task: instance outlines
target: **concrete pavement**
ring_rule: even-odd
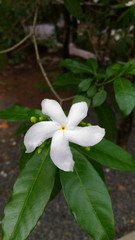
[[[135,231],[132,232],[126,235],[119,239],[117,240],[135,240]]]

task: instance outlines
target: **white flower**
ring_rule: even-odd
[[[114,29],[112,29],[110,34],[111,36],[115,36],[116,32],[116,30]]]
[[[120,34],[117,33],[114,37],[115,40],[118,41],[119,41],[121,37]]]
[[[134,25],[132,25],[129,27],[129,31],[133,31],[134,29]]]
[[[130,1],[126,3],[124,4],[129,7],[135,4],[135,1],[133,0],[131,1]]]
[[[101,141],[105,134],[105,130],[97,126],[89,126],[83,127],[77,126],[87,115],[88,107],[86,102],[81,102],[73,104],[69,112],[68,117],[66,116],[61,107],[57,101],[48,99],[44,99],[41,104],[42,106],[42,112],[50,117],[53,121],[45,121],[39,122],[33,125],[27,132],[24,138],[24,143],[26,147],[26,152],[29,153],[35,150],[35,148],[41,145],[46,139],[52,138],[50,154],[52,160],[57,167],[65,171],[73,171],[74,163],[72,153],[69,146],[69,142],[74,142],[72,143],[78,144],[85,147],[88,146],[93,146]]]

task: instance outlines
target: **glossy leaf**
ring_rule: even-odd
[[[103,167],[100,163],[94,160],[90,157],[89,153],[91,150],[91,148],[89,148],[89,150],[86,148],[80,146],[76,144],[72,144],[74,143],[70,144],[71,146],[86,157],[89,162],[90,160],[90,162],[98,173],[103,180],[104,180],[104,176]]]
[[[85,92],[86,91],[87,91],[90,86],[90,85],[92,81],[92,79],[86,79],[82,81],[81,81],[79,85],[80,90]]]
[[[94,85],[90,86],[90,87],[87,92],[88,97],[93,97],[95,94],[97,90],[96,86]]]
[[[20,152],[22,152],[19,160],[19,166],[21,171],[24,169],[27,163],[32,157],[34,154],[34,152],[27,154],[29,153],[25,153],[25,148]]]
[[[110,107],[106,104],[105,103],[103,104],[99,107],[95,108],[98,118],[99,122],[99,125],[104,128],[105,128],[106,133],[105,136],[108,139],[114,141],[116,138],[116,132],[117,134],[116,127],[116,122],[115,115],[111,107]]]
[[[135,75],[135,59],[130,59],[132,60],[129,60],[126,64],[128,68],[128,69],[127,73],[133,75]]]
[[[21,121],[18,128],[17,129],[15,133],[17,134],[15,135],[18,135],[25,134],[29,128],[30,128],[32,123],[30,122],[32,121],[27,121],[29,120],[25,121]]]
[[[69,59],[66,59],[61,62],[61,66],[65,67],[71,71],[71,72],[76,73],[93,73],[91,70],[91,68],[89,66],[78,61],[73,60]]]
[[[118,64],[113,64],[107,67],[106,70],[106,74],[107,78],[109,78],[113,76],[123,75],[121,74],[125,73],[125,69],[123,65],[121,64],[116,63]]]
[[[69,0],[64,0],[64,3],[66,7],[72,15],[78,19],[81,19],[83,14],[80,4],[80,1],[78,0],[73,0],[75,1]]]
[[[93,106],[96,107],[100,106],[105,100],[107,96],[107,94],[105,90],[103,89],[105,88],[100,88],[98,92],[94,95],[93,100]]]
[[[100,142],[100,143],[90,148],[92,149],[89,152],[89,157],[90,157],[94,160],[105,166],[113,169],[129,171],[135,171],[135,159],[132,158],[131,154],[130,154],[119,146],[115,144],[108,140],[104,139]]]
[[[18,105],[15,105],[11,107],[6,109],[7,110],[0,111],[0,118],[5,119],[11,121],[24,121],[29,120],[31,116],[34,116],[32,115],[39,117],[37,116],[42,116],[42,112],[41,111],[37,109],[33,109],[26,107]]]
[[[91,102],[89,98],[83,95],[76,95],[74,98],[73,103],[82,102],[80,101],[85,101],[88,105],[89,107]]]
[[[97,69],[98,68],[97,61],[93,59],[89,59],[86,63],[90,68],[91,69],[91,73],[92,71],[94,75],[96,75]]]
[[[68,173],[61,171],[60,175],[61,177],[61,181],[65,197],[69,207],[71,210],[75,218],[82,228],[95,240],[114,240],[114,224],[113,213],[112,209],[111,202],[108,192],[104,183],[96,171],[91,164],[81,153],[74,149],[72,149],[74,156],[75,163],[74,172],[70,172]]]
[[[49,156],[50,154],[49,149],[45,149],[39,154],[35,152],[34,156],[30,159],[23,171],[21,173],[15,184],[13,189],[13,193],[5,209],[4,213],[4,217],[2,225],[3,227],[3,240],[25,240],[28,236],[36,224],[39,218],[42,214],[47,203],[50,197],[54,184],[56,169]]]
[[[131,82],[128,79],[124,78],[119,78],[114,81],[114,88],[116,101],[120,109],[123,113],[125,115],[129,115],[131,113],[135,106],[135,92]]]
[[[67,72],[69,73],[65,73],[57,77],[55,81],[53,82],[53,86],[58,87],[67,87],[71,86],[73,89],[73,85],[75,88],[75,86],[79,86],[78,85],[83,79],[78,76],[77,76],[71,72]]]
[[[53,200],[58,194],[60,191],[62,187],[61,185],[59,173],[59,171],[57,168],[56,173],[55,180],[51,195],[49,201]]]

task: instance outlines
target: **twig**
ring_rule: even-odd
[[[23,39],[13,46],[7,49],[0,51],[0,55],[1,54],[7,53],[14,50],[24,43],[29,37],[30,39],[30,35],[31,37],[33,33],[32,34],[32,30],[28,35],[23,38]]]
[[[61,98],[59,94],[56,92],[51,83],[42,64],[42,63],[39,52],[37,43],[35,33],[35,29],[38,13],[38,8],[35,15],[35,21],[33,21],[32,31],[33,33],[32,37],[35,51],[36,59],[40,69],[44,78],[50,89],[56,98],[57,98],[61,105],[62,105],[63,100],[64,101],[68,101],[74,98],[74,96],[66,98]]]
[[[61,106],[64,101],[68,101],[72,100],[75,96],[71,96],[72,97],[62,98],[64,99],[61,98],[60,104]]]
[[[34,32],[33,27],[32,29],[28,35],[27,35],[21,40],[16,44],[11,47],[7,49],[3,50],[0,51],[0,54],[7,53],[12,51],[19,47],[21,45],[34,34]],[[33,24],[33,26],[35,26],[37,18],[37,8],[34,15]]]
[[[33,33],[32,37],[35,51],[36,59],[40,69],[43,75],[43,76],[47,83],[50,89],[57,99],[61,102],[61,98],[55,90],[50,82],[48,77],[42,64],[41,59],[39,53],[38,47],[35,35],[35,29],[38,13],[38,8],[37,8],[34,21],[33,20],[33,24],[32,29]]]

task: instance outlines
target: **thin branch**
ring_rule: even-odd
[[[37,44],[36,39],[34,34],[33,36],[33,40],[35,51],[37,62],[39,66],[43,76],[50,89],[56,98],[59,100],[61,106],[63,102],[66,101],[72,100],[74,97],[74,96],[69,97],[65,98],[61,98],[59,94],[56,92],[51,83],[48,77],[42,64],[42,63],[39,53]]]
[[[4,50],[1,50],[0,53],[1,54],[7,53],[14,50],[24,43],[26,40],[27,42],[27,38],[28,40],[33,34],[34,33],[33,28],[32,29],[28,35],[27,35],[21,40],[16,44],[9,48]],[[33,26],[35,26],[37,17],[37,8],[34,15],[33,24]]]
[[[41,59],[39,53],[38,47],[35,35],[35,27],[37,19],[38,13],[38,8],[36,11],[35,17],[35,21],[34,19],[32,29],[33,33],[32,37],[35,51],[36,59],[40,69],[43,75],[43,76],[47,83],[50,89],[57,99],[61,102],[62,99],[61,98],[57,92],[55,90],[50,82],[48,77],[42,64]]]
[[[73,97],[65,98],[61,98],[59,94],[56,92],[51,83],[42,64],[42,63],[39,52],[37,43],[35,35],[35,29],[38,13],[38,9],[37,12],[35,15],[35,21],[33,23],[32,30],[33,28],[33,33],[32,37],[35,51],[36,59],[40,69],[44,78],[50,89],[56,98],[57,98],[61,105],[62,105],[63,100],[64,101],[68,101],[72,99],[73,99]]]
[[[13,46],[7,49],[0,51],[0,55],[1,54],[7,53],[14,50],[24,43],[26,40],[32,36],[33,32],[31,31],[28,35],[23,38],[23,39]]]
[[[38,6],[35,11],[34,17],[33,20],[32,28],[31,32],[32,32],[34,36],[35,33],[35,29],[37,21],[38,13],[38,9],[39,11]]]
[[[72,97],[69,97],[61,99],[60,104],[61,106],[64,101],[68,101],[72,100],[75,96],[70,96]]]
[[[46,73],[42,64],[38,49],[37,43],[36,40],[35,35],[33,35],[33,42],[35,50],[36,58],[38,64],[43,75],[43,76],[47,83],[50,89],[58,100],[61,101],[61,98],[57,93],[51,84]]]

